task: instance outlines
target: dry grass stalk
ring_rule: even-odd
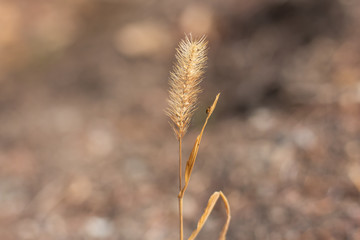
[[[170,82],[169,101],[169,106],[166,112],[172,121],[172,127],[179,142],[179,192],[178,196],[179,202],[179,214],[180,236],[180,240],[183,240],[183,202],[184,194],[188,186],[199,148],[203,133],[208,121],[214,110],[218,101],[220,94],[217,95],[211,107],[207,109],[207,117],[200,133],[197,138],[186,165],[185,174],[185,183],[182,187],[182,139],[188,128],[197,103],[198,95],[201,91],[199,84],[201,82],[207,58],[206,56],[207,44],[204,37],[194,41],[190,34],[190,38],[186,36],[184,40],[180,42],[176,56],[177,62],[171,75]],[[220,235],[220,240],[225,240],[226,233],[230,222],[230,207],[225,195],[221,192],[215,192],[210,198],[207,206],[203,214],[198,223],[197,229],[192,234],[188,240],[194,240],[200,231],[211,213],[219,197],[221,197],[224,202],[227,214],[227,220]]]

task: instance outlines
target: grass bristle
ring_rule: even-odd
[[[206,64],[207,58],[206,54],[207,50],[207,42],[205,37],[195,40],[190,37],[186,36],[185,39],[180,42],[176,55],[176,62],[170,77],[170,83],[169,98],[168,100],[169,106],[166,112],[172,121],[171,125],[178,139],[184,136],[189,126],[193,113],[196,108],[199,93],[201,92],[200,84]]]

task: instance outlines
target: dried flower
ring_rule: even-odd
[[[181,41],[178,48],[177,47],[176,60],[177,60],[170,77],[170,84],[169,97],[168,101],[169,105],[166,112],[172,121],[171,125],[178,139],[182,138],[185,134],[189,126],[193,113],[196,108],[198,97],[198,95],[201,91],[199,84],[201,82],[206,64],[207,40],[203,37],[197,40],[193,40],[190,34],[190,37],[186,36],[184,40]]]

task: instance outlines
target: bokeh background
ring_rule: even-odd
[[[195,115],[189,132],[184,140],[184,155],[188,156],[196,136],[206,115],[205,110],[218,92],[222,93],[218,106],[206,130],[191,181],[184,201],[185,213],[185,235],[189,237],[212,192],[222,190],[228,197],[232,210],[232,220],[227,239],[252,240],[360,240],[360,132],[360,2],[356,0],[257,0],[247,1],[225,0],[218,1],[130,0],[0,0],[0,236],[2,240],[94,239],[157,240],[178,238],[177,187],[177,144],[165,114],[169,72],[174,61],[175,47],[186,32],[197,36],[208,35],[209,44],[209,62],[198,111]],[[224,207],[219,203],[197,239],[216,239],[225,220]]]

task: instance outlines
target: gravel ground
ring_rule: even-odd
[[[0,220],[1,240],[96,239],[154,240],[152,239],[178,239],[177,200],[177,144],[165,114],[169,73],[174,59],[175,47],[185,31],[197,36],[207,34],[209,42],[209,62],[198,111],[184,140],[184,156],[188,155],[206,116],[205,110],[217,93],[221,91],[221,98],[205,132],[189,187],[184,200],[185,237],[190,235],[212,192],[222,190],[228,198],[233,212],[227,239],[252,240],[360,240],[360,81],[359,30],[360,2],[340,0],[297,0],[213,1],[67,0],[42,1],[0,0],[0,7]],[[215,239],[226,219],[224,208],[219,203],[197,239]]]

